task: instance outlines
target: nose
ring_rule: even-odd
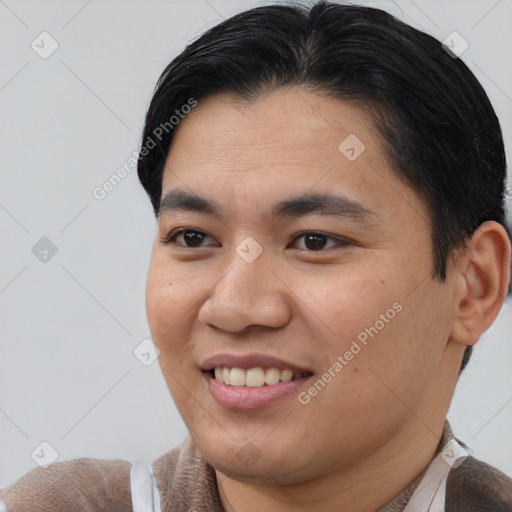
[[[231,259],[227,270],[211,290],[211,293],[200,309],[198,316],[199,321],[205,325],[233,333],[239,333],[252,326],[261,326],[271,328],[277,328],[285,326],[290,321],[292,312],[291,293],[284,281],[280,279],[278,273],[270,268],[266,263],[265,251],[254,262],[247,262],[236,253]]]

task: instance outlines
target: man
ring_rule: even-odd
[[[471,348],[498,315],[509,287],[511,251],[503,204],[506,170],[501,129],[486,94],[466,66],[434,39],[378,10],[321,2],[311,7],[267,6],[242,13],[216,26],[190,45],[163,72],[147,114],[139,162],[139,178],[151,200],[158,224],[147,281],[147,315],[163,374],[190,435],[182,446],[157,459],[148,472],[122,461],[73,460],[33,471],[1,494],[9,510],[202,510],[249,512],[262,510],[445,511],[512,511],[512,479],[470,456],[468,447],[453,437],[446,416],[458,377],[469,360]]]

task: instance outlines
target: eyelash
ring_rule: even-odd
[[[173,244],[187,249],[199,249],[206,246],[193,247],[189,247],[183,244],[176,243],[176,239],[181,235],[187,232],[198,233],[209,238],[208,234],[199,230],[188,228],[181,228],[160,239],[163,244],[169,245]],[[337,245],[345,246],[350,244],[349,240],[345,240],[325,234],[321,232],[311,231],[304,231],[297,234],[292,241],[293,242],[307,235],[314,235],[323,237],[327,240],[333,240],[337,242]],[[319,252],[327,250],[327,249],[312,250],[304,249],[300,249],[310,252]]]

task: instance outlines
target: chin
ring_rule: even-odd
[[[294,443],[295,448],[281,442],[276,446],[268,440],[264,441],[264,434],[259,441],[236,440],[223,438],[216,440],[210,437],[207,442],[196,443],[207,462],[217,471],[235,480],[246,483],[257,483],[290,484],[299,483],[313,476],[308,474],[311,469],[307,461],[289,457],[296,452],[300,442]]]

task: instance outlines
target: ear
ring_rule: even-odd
[[[455,313],[450,338],[454,342],[464,345],[474,345],[495,320],[502,306],[508,290],[510,276],[511,254],[511,245],[506,231],[502,225],[493,221],[489,221],[482,224],[473,234],[464,253],[457,262],[456,279],[458,284],[454,297],[454,303]]]

